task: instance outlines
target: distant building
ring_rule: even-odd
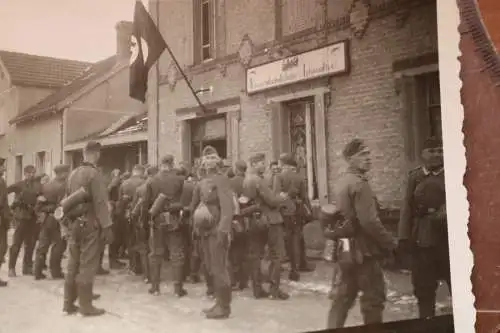
[[[0,51],[0,156],[7,159],[7,171],[6,178],[8,182],[13,182],[22,178],[22,170],[25,165],[33,164],[42,172],[49,172],[53,164],[58,162],[60,158],[60,149],[53,149],[60,146],[61,117],[53,116],[51,112],[43,115],[43,119],[38,119],[36,128],[32,126],[26,127],[22,121],[28,119],[26,111],[45,98],[63,87],[69,82],[75,79],[91,64],[84,62],[46,57],[7,51]],[[15,118],[16,122],[9,122]]]
[[[373,150],[372,184],[383,206],[397,208],[402,196],[405,174],[418,163],[421,145],[428,135],[441,135],[436,0],[374,0],[370,1],[350,0],[321,1],[299,0],[278,0],[232,1],[197,0],[192,2],[167,2],[150,1],[149,8],[155,18],[159,12],[159,28],[209,112],[202,112],[167,52],[159,60],[159,81],[154,68],[150,73],[149,88],[160,83],[159,97],[153,87],[149,89],[149,160],[154,161],[164,153],[173,153],[179,160],[194,161],[205,145],[212,145],[229,160],[246,159],[254,152],[265,152],[270,159],[276,159],[281,152],[292,151],[308,179],[309,196],[317,202],[332,201],[333,187],[344,167],[340,152],[347,141],[354,137],[364,138]]]
[[[14,116],[9,119],[13,129],[6,137],[15,156],[9,164],[8,173],[14,172],[12,179],[18,179],[20,170],[28,163],[34,163],[38,169],[52,175],[52,167],[59,163],[68,163],[74,167],[80,164],[82,159],[81,151],[87,141],[95,139],[101,142],[104,147],[101,163],[104,171],[109,171],[114,168],[131,169],[132,164],[147,161],[147,126],[143,125],[146,111],[146,106],[128,97],[129,74],[128,70],[130,50],[131,22],[120,22],[117,26],[117,54],[94,64],[87,64],[64,85],[52,90]],[[57,72],[49,72],[53,75],[62,75]]]

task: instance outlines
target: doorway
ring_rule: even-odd
[[[220,157],[224,159],[228,158],[227,149],[226,120],[225,114],[224,116],[208,117],[194,120],[190,122],[191,130],[191,161],[192,165],[198,165],[203,149],[208,146],[211,146],[216,149]]]
[[[298,171],[307,181],[307,187],[309,198],[314,200],[319,198],[317,179],[317,158],[315,136],[316,138],[315,129],[314,100],[310,98],[295,100],[284,103],[283,111],[286,131],[285,138],[288,142],[289,151],[294,157],[297,164]]]

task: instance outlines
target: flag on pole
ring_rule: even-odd
[[[166,43],[156,25],[144,6],[142,2],[138,0],[135,5],[133,25],[131,41],[132,45],[132,51],[130,61],[130,73],[129,96],[144,103],[146,99],[146,95],[148,80],[148,75],[149,71],[159,58],[162,53],[167,47]]]

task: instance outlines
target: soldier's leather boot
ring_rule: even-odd
[[[41,280],[46,279],[46,275],[42,273],[42,265],[40,262],[36,262],[35,264],[34,279],[37,280]]]
[[[216,305],[211,310],[206,312],[206,319],[225,319],[229,317],[231,311],[230,306],[232,294],[230,293],[232,292],[231,287],[226,287],[224,288],[220,288],[217,291],[217,298]]]
[[[109,264],[110,268],[110,269],[114,270],[118,269],[122,269],[127,266],[126,265],[126,264],[116,259],[112,259]]]
[[[82,316],[99,316],[105,314],[105,310],[97,308],[92,305],[92,300],[93,296],[92,289],[92,283],[83,283],[78,285],[78,292],[79,304],[80,306],[79,311]]]
[[[10,268],[8,272],[8,276],[13,278],[14,277],[18,276],[17,275],[15,269],[16,268]]]
[[[289,274],[289,280],[292,281],[299,281],[300,279],[300,274],[296,271],[291,271]]]
[[[183,297],[187,295],[188,294],[186,290],[183,288],[183,284],[178,282],[174,284],[174,292],[177,297]]]
[[[110,273],[109,271],[105,269],[101,266],[100,266],[96,274],[101,276],[104,275],[109,275]]]
[[[60,271],[52,271],[51,274],[52,278],[56,280],[64,279],[65,277],[64,273],[63,273]]]
[[[69,315],[74,314],[78,311],[78,307],[74,304],[77,298],[77,288],[75,283],[71,283],[66,281],[64,285],[64,297],[63,312],[64,312]]]
[[[148,292],[153,295],[156,296],[160,295],[160,284],[161,270],[161,266],[157,263],[152,263],[150,266],[151,283],[151,287]]]
[[[140,258],[142,268],[144,281],[145,283],[149,283],[150,281],[150,268],[149,261],[147,255],[141,253]]]

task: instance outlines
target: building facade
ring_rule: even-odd
[[[22,179],[23,173],[23,167],[29,164],[35,165],[40,172],[51,173],[52,165],[61,159],[61,148],[62,118],[61,114],[52,114],[31,124],[23,123],[13,123],[12,120],[18,118],[28,110],[79,76],[91,64],[83,62],[32,55],[15,52],[0,51],[0,156],[6,159],[7,170],[6,175],[7,182],[11,183]]]
[[[148,111],[149,160],[156,161],[161,154],[172,153],[180,160],[194,162],[205,145],[213,145],[225,157],[233,161],[247,159],[252,153],[264,152],[271,161],[284,151],[296,155],[301,170],[308,178],[309,196],[317,203],[331,202],[334,184],[345,167],[340,153],[345,144],[354,137],[364,138],[372,149],[373,167],[371,181],[382,206],[397,208],[401,199],[407,170],[419,163],[419,152],[424,139],[430,135],[441,135],[436,9],[436,1],[390,0],[317,0],[261,0],[241,3],[222,0],[150,2],[149,8],[162,33],[203,104],[201,109],[167,52],[163,54],[156,69],[150,72]]]

